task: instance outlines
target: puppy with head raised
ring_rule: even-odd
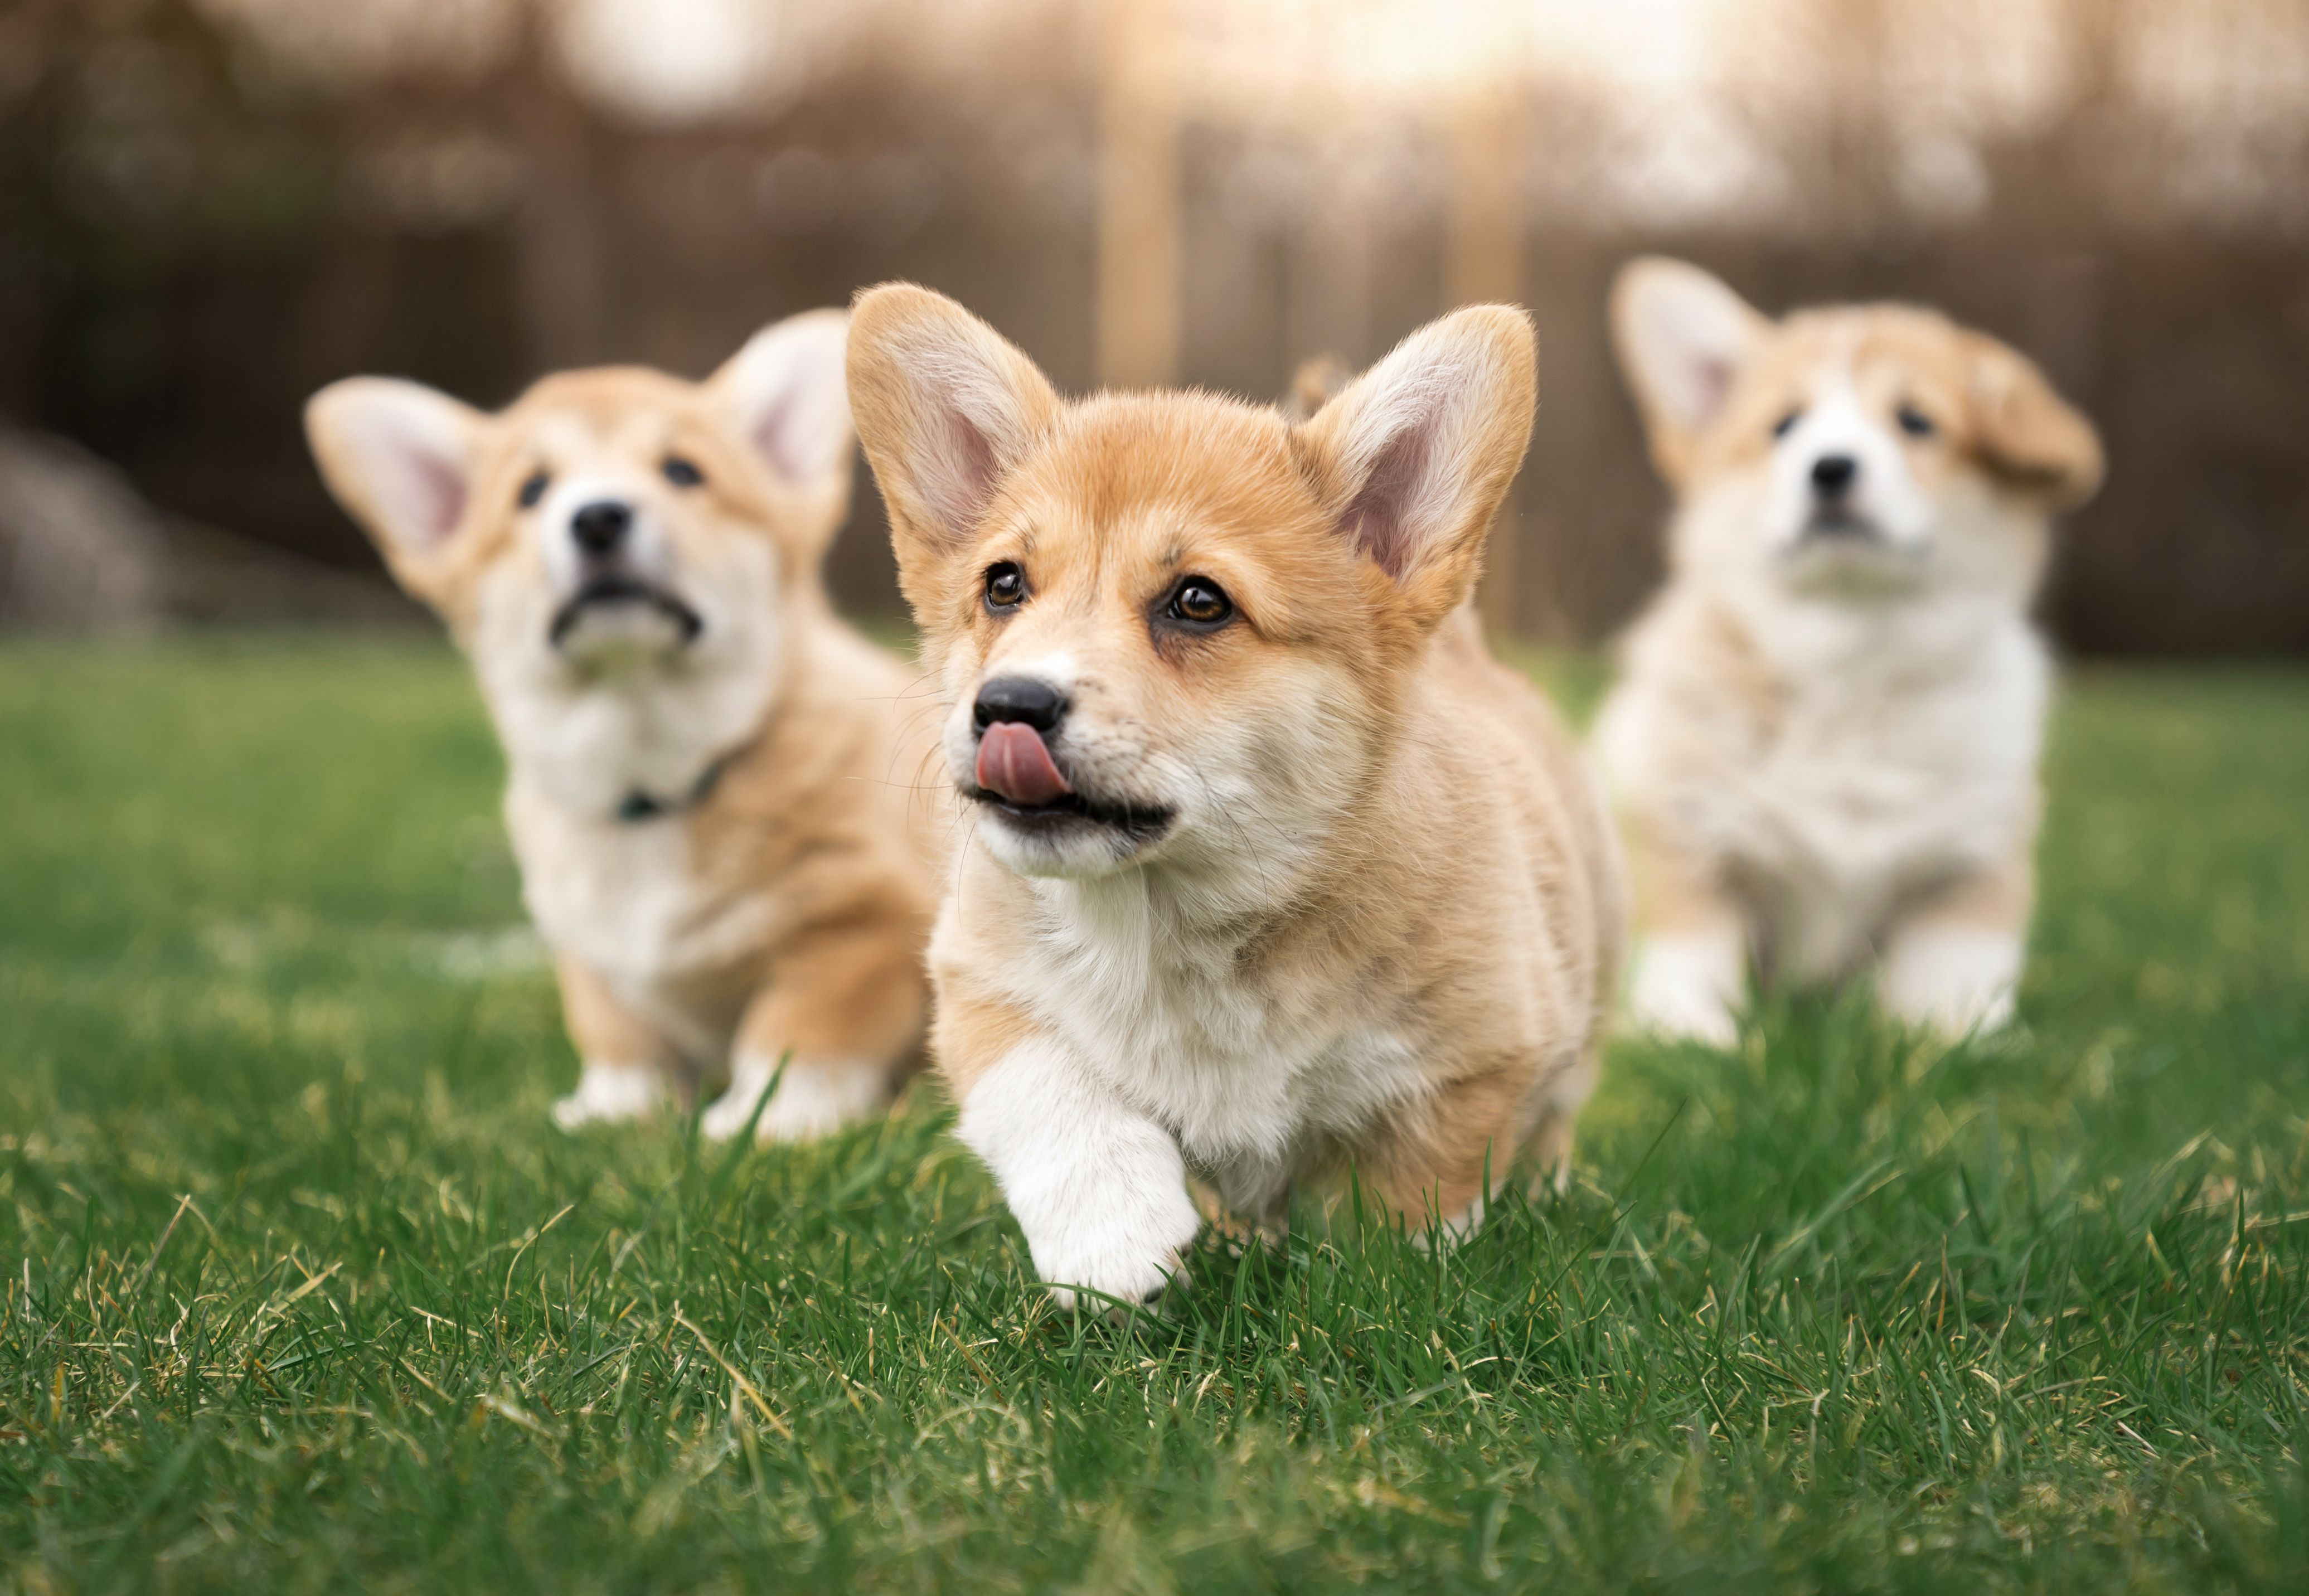
[[[472,662],[509,760],[506,814],[531,910],[555,954],[582,1079],[554,1112],[563,1126],[629,1117],[725,1077],[729,1091],[705,1116],[711,1134],[742,1129],[782,1058],[791,1061],[758,1125],[763,1137],[809,1136],[882,1107],[919,1043],[927,995],[919,961],[937,890],[936,820],[911,789],[935,748],[926,715],[908,702],[914,675],[835,618],[819,581],[824,550],[847,513],[854,444],[843,381],[845,316],[819,311],[767,328],[703,385],[641,369],[607,368],[551,375],[494,416],[411,383],[363,376],[325,388],[307,406],[308,437],[333,493],[373,536],[402,585],[439,612]]]
[[[2011,1014],[2030,910],[2039,746],[2050,672],[2028,611],[2046,561],[2051,515],[2088,498],[2103,473],[2095,432],[2020,354],[1928,310],[1894,306],[1814,309],[1773,323],[1695,267],[1647,259],[1623,271],[1613,301],[1613,331],[1660,469],[1677,496],[1666,589],[1627,639],[1623,679],[1601,714],[1596,738],[1629,836],[1639,925],[1630,1003],[1640,1024],[1726,1044],[1749,971],[1817,981],[1876,965],[1879,996],[1897,1016],[1952,1034],[2002,1023]]]
[[[1426,328],[1305,421],[1203,393],[1107,394],[1068,404],[1022,354],[950,300],[912,286],[884,286],[857,302],[849,364],[858,427],[887,501],[902,571],[944,712],[944,759],[971,819],[932,946],[936,1059],[960,1104],[959,1134],[997,1176],[1044,1281],[1135,1302],[1161,1290],[1198,1226],[1190,1172],[1238,1216],[1276,1224],[1295,1186],[1336,1192],[1350,1172],[1401,1217],[1461,1226],[1518,1166],[1561,1167],[1574,1115],[1589,1091],[1615,962],[1619,877],[1601,803],[1544,700],[1487,655],[1466,606],[1486,528],[1523,453],[1534,409],[1534,339],[1520,312],[1467,309]]]

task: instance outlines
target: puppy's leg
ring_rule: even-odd
[[[1154,1300],[1180,1269],[1180,1254],[1197,1234],[1200,1217],[1188,1192],[1184,1159],[1171,1133],[1110,1091],[1059,1040],[1008,1024],[976,1024],[952,1017],[941,1022],[938,1055],[963,1100],[956,1134],[990,1167],[1026,1238],[1037,1275],[1051,1283],[1059,1307],[1072,1307],[1078,1285],[1128,1303]],[[988,1064],[955,1047],[957,1037],[989,1037],[999,1030],[1008,1045]]]
[[[1526,1065],[1499,1065],[1444,1083],[1425,1099],[1405,1104],[1356,1150],[1357,1167],[1363,1189],[1416,1235],[1437,1226],[1443,1239],[1457,1240],[1481,1222],[1489,1195],[1507,1183],[1531,1138],[1524,1133],[1533,1073]],[[1567,1114],[1548,1135],[1549,1148],[1531,1148],[1542,1157],[1569,1158],[1570,1119]]]
[[[1953,1037],[2002,1027],[2012,1017],[2033,895],[2033,870],[2025,855],[1988,871],[1964,877],[1900,914],[1887,936],[1877,989],[1887,1008],[1904,1019]]]
[[[1559,1194],[1569,1188],[1574,1125],[1578,1113],[1594,1089],[1601,1071],[1601,1044],[1592,1044],[1544,1091],[1537,1118],[1525,1140],[1524,1160],[1533,1171],[1533,1191],[1544,1180]]]
[[[589,969],[565,956],[557,963],[566,1025],[581,1058],[581,1076],[576,1091],[555,1102],[553,1119],[566,1130],[591,1123],[630,1120],[654,1112],[664,1097],[664,1073],[671,1059],[670,1050],[651,1028],[627,1012]]]
[[[704,1114],[700,1129],[717,1140],[741,1133],[774,1077],[779,1083],[757,1124],[758,1141],[809,1140],[882,1110],[892,1099],[896,1067],[919,1041],[926,1004],[924,980],[911,933],[901,925],[870,925],[808,936],[774,957],[769,981],[751,1000],[737,1031],[729,1088]]]
[[[1637,1029],[1674,1038],[1691,1038],[1725,1048],[1737,1042],[1737,1010],[1745,984],[1747,945],[1745,921],[1740,908],[1698,860],[1657,841],[1644,824],[1628,826],[1630,865],[1638,896],[1638,932],[1628,997],[1629,1016]]]

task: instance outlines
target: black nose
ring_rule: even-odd
[[[1057,726],[1067,708],[1061,694],[1047,683],[1029,677],[999,677],[982,684],[974,703],[974,722],[982,729],[994,722],[1021,722],[1040,732],[1048,732]]]
[[[1822,496],[1835,496],[1847,490],[1858,474],[1858,461],[1846,453],[1819,456],[1812,465],[1811,478],[1815,491]]]
[[[616,500],[602,500],[584,505],[571,517],[571,532],[579,548],[590,555],[610,554],[627,536],[633,522],[630,506]]]

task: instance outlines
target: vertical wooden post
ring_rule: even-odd
[[[1098,380],[1108,387],[1142,387],[1170,384],[1178,375],[1180,313],[1179,108],[1177,47],[1169,0],[1109,0],[1103,21],[1097,306]]]
[[[524,13],[525,35],[511,84],[501,94],[523,159],[527,179],[518,224],[511,229],[514,278],[528,375],[599,362],[607,352],[610,297],[599,189],[601,178],[588,109],[565,77],[544,64],[553,61],[545,12],[533,8]]]
[[[1329,356],[1353,370],[1371,359],[1371,315],[1380,208],[1366,167],[1367,151],[1340,140],[1309,140],[1311,199],[1288,246],[1284,316],[1284,350],[1293,370],[1305,360]]]
[[[1491,40],[1490,47],[1508,57],[1507,63],[1492,65],[1462,91],[1450,109],[1444,283],[1447,301],[1453,306],[1475,302],[1519,303],[1523,296],[1522,269],[1525,158],[1519,62],[1505,40]],[[1520,479],[1503,501],[1491,536],[1479,604],[1488,630],[1500,634],[1513,634],[1522,622],[1517,597],[1517,558],[1522,529]]]

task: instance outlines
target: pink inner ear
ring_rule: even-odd
[[[1693,373],[1698,424],[1702,424],[1716,416],[1727,398],[1737,375],[1737,367],[1728,361],[1713,358],[1703,358],[1695,363]]]
[[[1427,463],[1433,431],[1432,424],[1406,427],[1383,445],[1340,517],[1340,529],[1394,579],[1401,581],[1417,556],[1415,532],[1407,521],[1410,502]]]
[[[807,463],[800,458],[801,452],[794,435],[797,400],[790,392],[769,407],[757,422],[752,441],[758,451],[782,477],[790,481],[800,481],[807,472]]]
[[[791,391],[771,405],[753,427],[753,444],[771,469],[789,483],[804,483],[825,467],[825,461],[814,456],[813,444],[820,442],[802,436],[810,424],[810,414],[798,393]]]
[[[466,505],[468,487],[460,462],[441,452],[441,440],[430,436],[407,418],[385,415],[358,418],[354,441],[369,461],[368,479],[385,533],[414,552],[428,553],[449,538],[460,522]]]
[[[932,421],[930,463],[937,478],[935,490],[940,501],[935,507],[948,537],[957,540],[968,532],[988,504],[998,472],[991,442],[959,411],[943,408]]]
[[[450,463],[422,451],[411,453],[409,462],[412,518],[432,541],[445,539],[461,521],[467,494],[463,479]]]
[[[743,356],[735,398],[746,438],[774,473],[789,483],[814,487],[847,471],[850,437],[840,345],[813,337],[799,340],[773,333],[757,340]]]

